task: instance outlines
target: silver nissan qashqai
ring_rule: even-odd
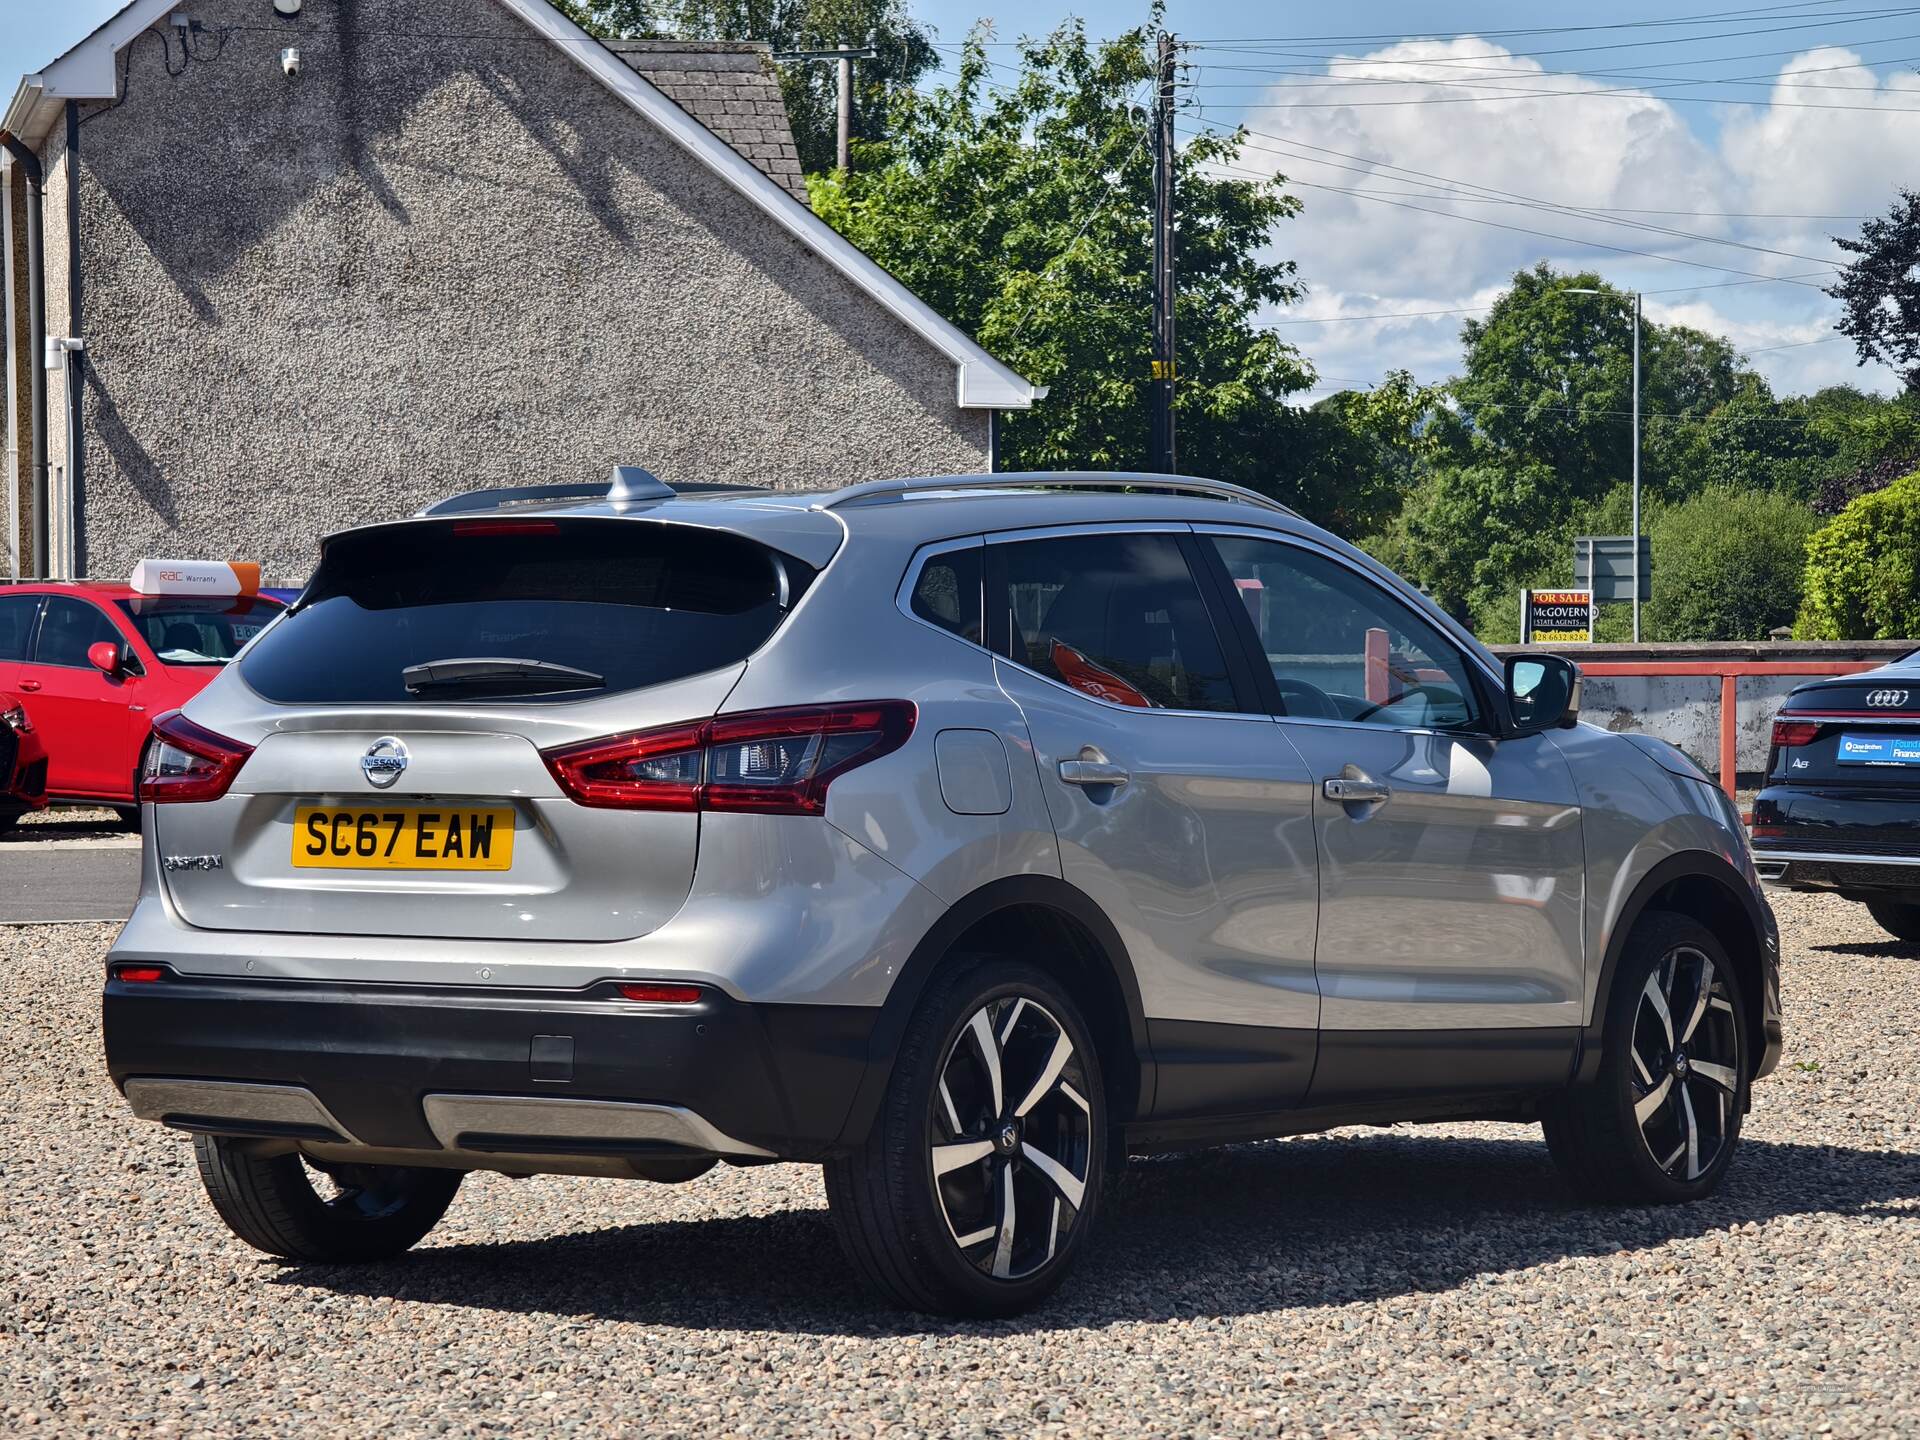
[[[936,1313],[1007,1315],[1049,1293],[1090,1243],[1106,1177],[1130,1154],[1409,1119],[1540,1121],[1552,1156],[1585,1195],[1640,1202],[1693,1200],[1715,1189],[1732,1158],[1753,1081],[1775,1067],[1781,1043],[1776,931],[1729,799],[1673,748],[1577,724],[1578,671],[1551,655],[1497,659],[1372,559],[1251,491],[1177,476],[1028,474],[869,482],[823,494],[677,490],[624,466],[610,485],[481,492],[328,538],[306,592],[185,710],[158,720],[146,766],[142,897],[108,958],[103,1017],[109,1070],[136,1115],[191,1133],[211,1202],[242,1240],[294,1261],[378,1261],[419,1241],[472,1170],[692,1180],[717,1163],[821,1162],[834,1223],[856,1271],[898,1303]]]

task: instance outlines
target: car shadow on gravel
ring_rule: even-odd
[[[1883,958],[1920,960],[1920,943],[1894,940],[1875,942],[1860,942],[1822,945],[1816,944],[1805,947],[1810,953],[1846,956],[1861,958]]]
[[[1746,1140],[1721,1193],[1692,1207],[1600,1208],[1574,1205],[1537,1140],[1427,1137],[1404,1129],[1379,1135],[1322,1137],[1132,1162],[1114,1194],[1095,1244],[1055,1300],[1033,1315],[988,1325],[959,1325],[896,1312],[860,1289],[841,1257],[823,1211],[790,1209],[766,1215],[630,1226],[503,1244],[429,1246],[398,1262],[370,1267],[286,1266],[274,1283],[469,1308],[636,1322],[689,1329],[740,1329],[868,1335],[1051,1330],[1133,1321],[1250,1314],[1446,1291],[1473,1278],[1578,1257],[1605,1256],[1800,1213],[1875,1213],[1891,1202],[1920,1198],[1920,1154]]]

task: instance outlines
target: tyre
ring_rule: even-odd
[[[249,1152],[249,1142],[218,1136],[196,1135],[195,1150],[202,1183],[217,1212],[236,1236],[258,1249],[289,1260],[311,1262],[365,1262],[392,1258],[413,1246],[439,1221],[465,1178],[461,1171],[375,1166],[331,1166],[323,1171],[313,1169],[297,1154],[286,1153],[263,1157]]]
[[[5,833],[14,827],[25,812],[22,808],[10,806],[0,806],[0,835]]]
[[[904,1307],[932,1314],[978,1317],[1010,1316],[1036,1304],[1065,1279],[1095,1224],[1106,1164],[1106,1097],[1097,1054],[1077,1003],[1050,975],[1026,963],[989,959],[960,965],[931,984],[908,1025],[876,1123],[860,1150],[826,1165],[827,1194],[837,1234],[855,1269],[870,1285]]]
[[[1915,904],[1875,901],[1866,903],[1870,914],[1881,928],[1898,939],[1911,942],[1920,942],[1920,904]]]
[[[1608,1004],[1601,1064],[1593,1080],[1554,1097],[1542,1117],[1551,1156],[1577,1192],[1590,1199],[1631,1203],[1671,1203],[1700,1199],[1715,1190],[1734,1154],[1746,1105],[1751,1059],[1738,977],[1714,933],[1688,916],[1654,911],[1640,919],[1621,956]]]

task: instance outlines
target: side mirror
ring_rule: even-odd
[[[1514,733],[1529,734],[1577,723],[1581,703],[1582,681],[1578,667],[1557,655],[1528,654],[1508,658],[1505,665],[1505,690]]]
[[[125,656],[122,646],[114,642],[100,641],[91,645],[86,653],[89,663],[106,675],[112,677],[118,677],[125,670]]]

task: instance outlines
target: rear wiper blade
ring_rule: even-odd
[[[427,661],[404,668],[400,675],[408,691],[416,694],[430,690],[483,690],[531,692],[604,688],[606,677],[588,670],[537,659],[509,657],[459,657]]]

